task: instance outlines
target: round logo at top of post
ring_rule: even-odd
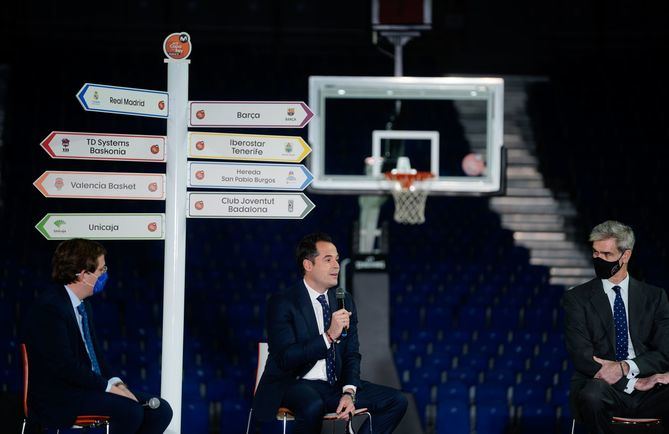
[[[191,54],[192,46],[189,34],[185,32],[179,32],[177,33],[173,33],[166,37],[164,41],[163,48],[165,54],[168,58],[176,60],[186,59]]]

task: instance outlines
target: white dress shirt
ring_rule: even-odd
[[[317,299],[321,294],[309,286],[305,280],[304,284],[307,289],[313,310],[316,318],[318,329],[329,351],[331,346],[330,342],[325,332],[324,326],[323,311],[322,305]],[[326,359],[321,359],[316,362],[313,368],[304,375],[301,379],[310,380],[318,380],[327,381]],[[345,385],[342,390],[351,389],[355,392],[357,387],[351,385]],[[328,291],[322,294],[325,295],[326,302],[328,302]],[[331,312],[334,312],[331,306]]]

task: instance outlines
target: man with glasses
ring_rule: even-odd
[[[35,420],[51,428],[70,427],[78,415],[110,416],[110,432],[117,434],[159,434],[165,430],[172,418],[172,411],[168,403],[161,399],[157,408],[151,408],[147,403],[152,397],[143,393],[130,391],[120,378],[110,375],[102,357],[101,348],[97,341],[88,298],[103,291],[109,275],[105,261],[106,249],[97,242],[84,239],[74,239],[60,242],[52,258],[52,278],[58,285],[42,294],[33,307],[24,324],[24,339],[29,361],[28,407],[31,420]]]

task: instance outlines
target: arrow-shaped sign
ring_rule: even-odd
[[[195,218],[237,218],[260,219],[303,219],[315,206],[304,193],[245,193],[239,192],[223,193],[191,192],[188,195],[188,217]]]
[[[78,100],[86,111],[90,111],[112,113],[150,117],[167,118],[169,113],[168,100],[168,93],[160,91],[86,83],[76,95]]]
[[[262,101],[190,101],[190,127],[224,127],[247,128],[303,128],[310,120],[314,114],[304,102]]]
[[[214,162],[189,162],[189,187],[214,188],[243,189],[284,190],[302,191],[312,182],[313,176],[304,165],[290,164],[265,164]]]
[[[300,163],[311,151],[309,145],[299,136],[254,135],[219,133],[196,133],[192,132],[188,134],[189,148],[189,158],[201,158],[285,162]]]
[[[34,183],[35,187],[46,197],[97,199],[124,199],[147,200],[165,200],[165,175],[152,173],[129,173],[93,172],[46,171]]]
[[[48,213],[40,220],[35,227],[47,240],[58,240],[76,238],[81,238],[105,240],[113,239],[122,240],[159,240],[164,239],[164,225],[165,215],[160,213],[154,214],[133,214],[111,213],[99,214],[77,213]]]
[[[40,146],[54,159],[85,159],[154,162],[165,162],[165,136],[104,134],[54,131],[41,142]]]

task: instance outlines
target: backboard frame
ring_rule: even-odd
[[[309,80],[309,106],[315,114],[308,126],[308,139],[312,149],[307,164],[314,178],[309,190],[317,193],[332,194],[388,194],[393,186],[392,182],[375,176],[359,175],[338,175],[325,173],[325,105],[328,98],[362,99],[367,98],[398,100],[408,99],[467,100],[476,100],[486,102],[486,152],[485,159],[487,166],[485,176],[473,177],[438,177],[431,180],[431,194],[436,195],[465,194],[494,194],[499,192],[503,185],[502,151],[503,145],[503,114],[504,82],[502,78],[484,77],[394,77],[312,76]],[[369,155],[372,155],[371,142]]]

